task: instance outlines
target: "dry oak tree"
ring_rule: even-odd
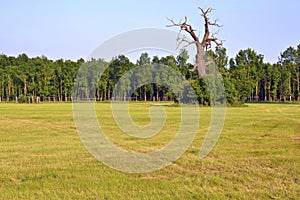
[[[210,31],[210,27],[213,26],[218,27],[222,27],[222,26],[218,24],[216,19],[214,22],[211,22],[208,16],[212,11],[214,9],[210,8],[209,8],[205,10],[203,8],[199,7],[198,7],[201,12],[201,16],[203,17],[205,22],[204,27],[205,25],[205,31],[202,40],[200,40],[199,36],[196,35],[195,31],[191,25],[187,23],[187,18],[186,16],[184,22],[175,23],[174,20],[168,18],[168,20],[172,23],[171,25],[167,25],[167,27],[173,27],[175,26],[180,28],[180,29],[177,40],[178,46],[179,46],[184,43],[186,43],[184,47],[186,47],[190,45],[195,44],[197,49],[196,60],[194,67],[191,71],[193,71],[197,70],[198,78],[202,77],[205,73],[206,67],[213,62],[212,60],[207,62],[206,60],[205,62],[205,51],[206,51],[211,48],[211,44],[214,43],[218,46],[222,46],[223,42],[214,36],[219,32],[217,32],[212,34]],[[184,35],[181,35],[182,31],[186,32],[191,36],[193,40],[192,41],[187,39]]]

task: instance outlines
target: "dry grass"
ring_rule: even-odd
[[[181,158],[163,170],[144,174],[128,174],[116,171],[102,164],[90,155],[82,144],[76,132],[72,116],[72,104],[49,104],[27,105],[4,104],[0,103],[0,199],[208,199],[297,199],[300,195],[300,108],[300,104],[251,104],[247,107],[233,108],[228,108],[225,126],[221,136],[213,151],[204,159],[199,159],[198,153],[210,119],[210,108],[201,108],[201,123],[198,134],[193,144]],[[149,151],[162,146],[172,138],[177,128],[175,121],[179,120],[179,107],[165,107],[170,115],[162,134],[147,140],[133,139],[123,133],[116,127],[110,112],[110,103],[101,103],[96,106],[98,116],[105,133],[118,145],[126,149],[138,151]],[[150,104],[136,103],[131,105],[131,114],[136,123],[145,124],[149,121],[147,114]]]

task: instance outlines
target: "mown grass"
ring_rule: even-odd
[[[143,174],[129,174],[117,171],[106,166],[90,155],[82,144],[76,131],[72,115],[72,105],[63,103],[52,104],[22,105],[0,103],[0,199],[149,199],[298,199],[300,194],[300,104],[250,104],[246,107],[233,107],[227,108],[227,117],[221,137],[212,152],[204,160],[198,157],[199,150],[210,120],[210,108],[201,108],[201,120],[198,133],[193,143],[186,153],[178,160],[164,169],[155,172]],[[108,102],[95,105],[101,126],[104,131],[114,143],[125,149],[133,151],[149,151],[161,147],[170,141],[178,128],[178,123],[180,119],[180,107],[165,106],[168,115],[168,119],[165,127],[160,134],[150,139],[145,140],[132,138],[124,134],[115,126]],[[135,103],[130,105],[132,117],[137,124],[144,125],[149,122],[148,113],[150,104]]]

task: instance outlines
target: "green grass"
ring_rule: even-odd
[[[227,107],[227,117],[221,137],[212,152],[204,159],[199,159],[198,154],[210,120],[210,107],[201,108],[201,120],[198,134],[188,151],[178,160],[164,169],[155,172],[143,174],[128,174],[117,171],[106,166],[90,155],[82,144],[76,131],[72,115],[72,105],[63,103],[52,104],[22,105],[0,103],[0,199],[147,199],[297,199],[300,195],[300,104],[250,104],[246,107]],[[96,104],[97,115],[104,131],[114,143],[127,150],[145,152],[160,148],[171,140],[178,127],[180,112],[180,107],[165,106],[168,115],[168,119],[165,127],[160,134],[150,139],[145,140],[132,138],[124,134],[115,126],[110,109],[110,103]],[[144,125],[149,122],[148,115],[150,104],[140,103],[130,104],[132,117],[137,124]]]

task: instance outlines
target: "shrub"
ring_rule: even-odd
[[[27,103],[27,97],[23,95],[20,95],[18,98],[18,103]]]

